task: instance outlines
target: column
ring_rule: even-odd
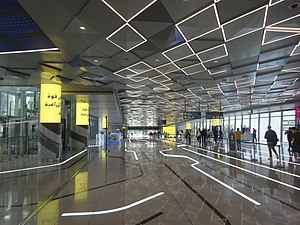
[[[40,161],[48,161],[59,160],[61,156],[61,141],[62,143],[61,134],[61,86],[56,84],[42,84],[40,91],[40,114],[39,135],[39,157]]]

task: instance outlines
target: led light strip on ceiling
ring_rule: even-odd
[[[144,199],[138,201],[129,205],[118,208],[106,210],[101,211],[87,212],[68,213],[64,213],[63,212],[62,217],[81,216],[85,216],[100,215],[112,213],[126,210],[141,204],[145,202],[149,201],[160,196],[164,194],[164,192],[160,192],[156,194],[148,197]]]
[[[55,51],[60,49],[56,48],[46,48],[48,49],[43,49],[27,50],[16,51],[4,52],[0,52],[0,55],[10,54],[14,54],[27,53],[41,52],[48,51]]]
[[[251,202],[255,204],[256,205],[261,205],[261,203],[260,203],[246,195],[237,190],[225,183],[219,180],[207,173],[195,166],[199,164],[199,161],[196,160],[187,156],[183,155],[179,155],[165,154],[164,152],[168,151],[172,151],[172,149],[169,150],[164,150],[160,151],[160,154],[164,155],[162,156],[177,158],[183,158],[188,159],[194,162],[195,163],[191,164],[191,167],[201,173],[213,180],[237,194]]]

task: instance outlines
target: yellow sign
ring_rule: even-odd
[[[186,123],[186,129],[191,129],[191,125],[189,121],[187,122]]]
[[[183,112],[183,119],[188,119],[188,113],[187,112]]]
[[[220,124],[220,119],[212,119],[212,126],[219,126]]]
[[[56,84],[41,84],[40,97],[40,123],[61,123],[61,86]]]
[[[169,126],[163,127],[163,132],[168,133],[170,135],[176,135],[176,129],[175,125],[171,125],[173,126]]]
[[[89,125],[89,106],[88,99],[83,97],[79,97],[81,96],[77,97],[76,108],[76,125]]]
[[[105,116],[102,116],[102,127],[103,129],[107,128],[108,118],[107,116],[107,121]]]

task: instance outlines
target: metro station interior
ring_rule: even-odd
[[[45,0],[0,0],[0,225],[7,225],[199,225],[300,225],[300,152],[299,142],[300,109],[300,2],[294,0]],[[275,131],[278,140],[273,143],[276,152],[271,152],[266,133],[268,129]],[[239,140],[237,130],[241,131]]]

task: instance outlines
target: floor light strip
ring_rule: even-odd
[[[299,163],[289,162],[291,161],[282,160],[282,162],[290,163],[291,164],[300,165]],[[254,149],[243,147],[241,147],[242,149],[249,150],[253,151]],[[288,157],[292,157],[294,156],[283,154],[281,156]],[[264,156],[259,155],[259,157],[264,158],[268,158],[270,157]],[[239,152],[243,153],[244,152],[238,151]],[[252,153],[247,153],[250,154]],[[224,147],[223,149],[225,149]]]
[[[144,199],[138,201],[129,205],[118,208],[106,210],[101,211],[87,212],[69,213],[63,213],[62,215],[63,217],[80,216],[84,216],[99,215],[112,213],[121,211],[134,207],[143,203],[151,200],[160,196],[164,194],[164,192],[161,192],[154,195],[148,197]]]
[[[300,178],[300,175],[295,174],[288,172],[273,168],[268,166],[262,165],[248,161],[249,160],[244,160],[234,157],[226,155],[227,154],[217,153],[209,150],[205,150],[207,152],[218,154],[223,156],[227,158],[235,159],[235,160],[243,162],[260,167],[268,169],[281,173],[292,176]],[[237,152],[243,153],[249,155],[251,155],[252,154],[244,152],[238,151]],[[259,157],[266,158],[268,157],[261,156]],[[244,149],[249,149],[247,148],[241,147]],[[199,149],[203,150],[202,148],[196,148]],[[224,148],[223,148],[221,149],[226,149]],[[284,161],[282,162],[287,162],[285,161]]]
[[[86,149],[82,151],[73,156],[66,160],[62,162],[49,165],[41,166],[32,167],[28,168],[18,169],[13,170],[1,171],[0,174],[7,174],[11,173],[27,171],[39,169],[49,168],[59,166],[64,164],[68,162],[78,156],[86,152],[88,150]]]
[[[170,150],[163,150],[159,152],[161,153],[161,154],[167,157],[181,158],[185,158],[190,160],[196,163],[191,164],[191,167],[201,173],[215,181],[220,184],[234,192],[242,197],[255,204],[256,205],[261,205],[261,203],[260,203],[246,195],[237,190],[223,182],[219,180],[207,173],[203,171],[197,167],[195,166],[200,162],[196,160],[187,156],[181,155],[177,155],[165,154],[164,151],[172,151]]]
[[[209,156],[207,156],[204,154],[199,153],[185,148],[182,148],[185,150],[194,154],[200,155],[204,157],[221,163],[227,165],[231,167],[233,167],[246,172],[263,178],[274,182],[290,188],[300,191],[300,188],[277,180],[254,172],[237,166],[214,158]],[[203,150],[205,150],[204,148]]]
[[[137,155],[135,151],[133,151],[127,150],[125,147],[125,152],[130,152],[134,154],[136,160],[138,160],[138,159]]]

